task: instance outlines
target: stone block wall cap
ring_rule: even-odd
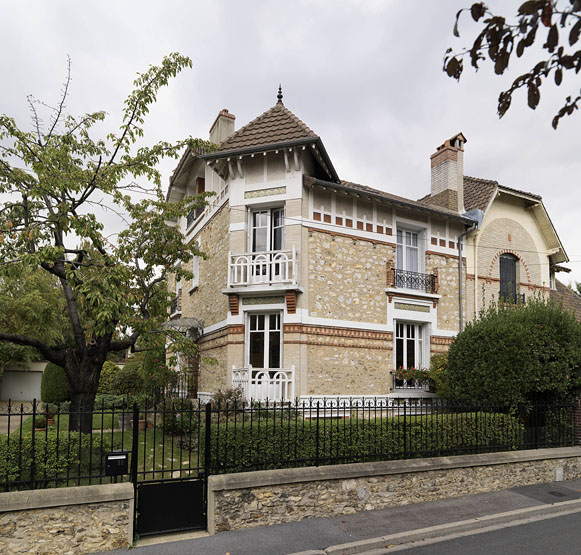
[[[87,486],[80,486],[9,492],[0,493],[0,512],[23,510],[85,504],[130,500],[134,499],[134,488],[132,483],[120,483],[118,484],[106,484]]]
[[[415,296],[419,298],[440,299],[442,298],[442,295],[434,294],[427,293],[419,291],[415,289],[406,289],[389,287],[385,289],[385,292],[391,294],[396,298],[398,294],[410,296],[411,295]]]
[[[428,471],[529,462],[530,461],[573,458],[581,457],[581,447],[566,447],[545,449],[453,456],[364,463],[356,463],[337,465],[269,470],[208,476],[208,491],[210,492],[305,482],[328,480],[339,480],[373,476],[423,472]]]

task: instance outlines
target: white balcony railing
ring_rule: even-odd
[[[296,284],[297,276],[297,265],[296,250],[294,246],[291,250],[270,251],[236,254],[229,253],[228,287],[232,287],[259,284]]]
[[[245,399],[261,401],[267,400],[278,401],[290,401],[294,400],[294,365],[290,368],[286,369],[277,368],[273,369],[263,368],[254,368],[251,365],[247,368],[232,368],[232,388],[241,387]]]

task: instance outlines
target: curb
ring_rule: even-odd
[[[389,535],[332,546],[324,550],[311,550],[295,553],[291,555],[351,555],[363,553],[373,550],[430,539],[439,538],[454,534],[510,523],[543,517],[558,516],[562,513],[567,514],[581,511],[581,499],[571,500],[549,505],[544,505],[489,515],[482,517]]]

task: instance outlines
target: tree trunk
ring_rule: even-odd
[[[92,433],[93,410],[99,382],[100,373],[106,354],[101,356],[94,353],[86,353],[79,365],[78,360],[81,357],[73,356],[67,357],[67,362],[65,366],[65,371],[67,375],[71,397],[71,404],[69,422],[69,431],[79,431],[83,433]]]

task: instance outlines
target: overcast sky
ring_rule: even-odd
[[[559,276],[562,281],[581,280],[580,208],[581,192],[581,114],[563,120],[555,132],[549,122],[567,94],[577,94],[581,80],[567,75],[560,88],[542,87],[540,107],[534,112],[527,108],[523,94],[517,95],[507,115],[500,121],[495,114],[498,92],[512,80],[494,75],[489,63],[477,74],[467,69],[459,84],[442,73],[442,59],[447,46],[462,47],[475,34],[469,16],[462,19],[460,40],[451,36],[456,10],[470,5],[470,0],[404,2],[400,0],[298,1],[170,1],[17,1],[0,0],[3,22],[0,37],[1,112],[15,117],[22,127],[28,124],[27,94],[54,104],[66,72],[66,56],[71,56],[73,79],[68,107],[73,114],[106,109],[111,126],[117,127],[123,100],[130,90],[136,72],[160,61],[165,54],[177,51],[192,58],[195,67],[180,74],[161,95],[147,122],[148,140],[176,140],[189,135],[207,138],[209,127],[220,109],[227,108],[236,115],[237,129],[276,103],[276,89],[282,82],[285,105],[320,135],[340,177],[414,199],[430,192],[429,156],[443,140],[462,130],[466,137],[465,174],[497,180],[502,184],[540,194],[569,256],[572,274]],[[166,185],[175,162],[170,160],[162,166]],[[490,2],[490,6],[516,6],[521,2]]]

